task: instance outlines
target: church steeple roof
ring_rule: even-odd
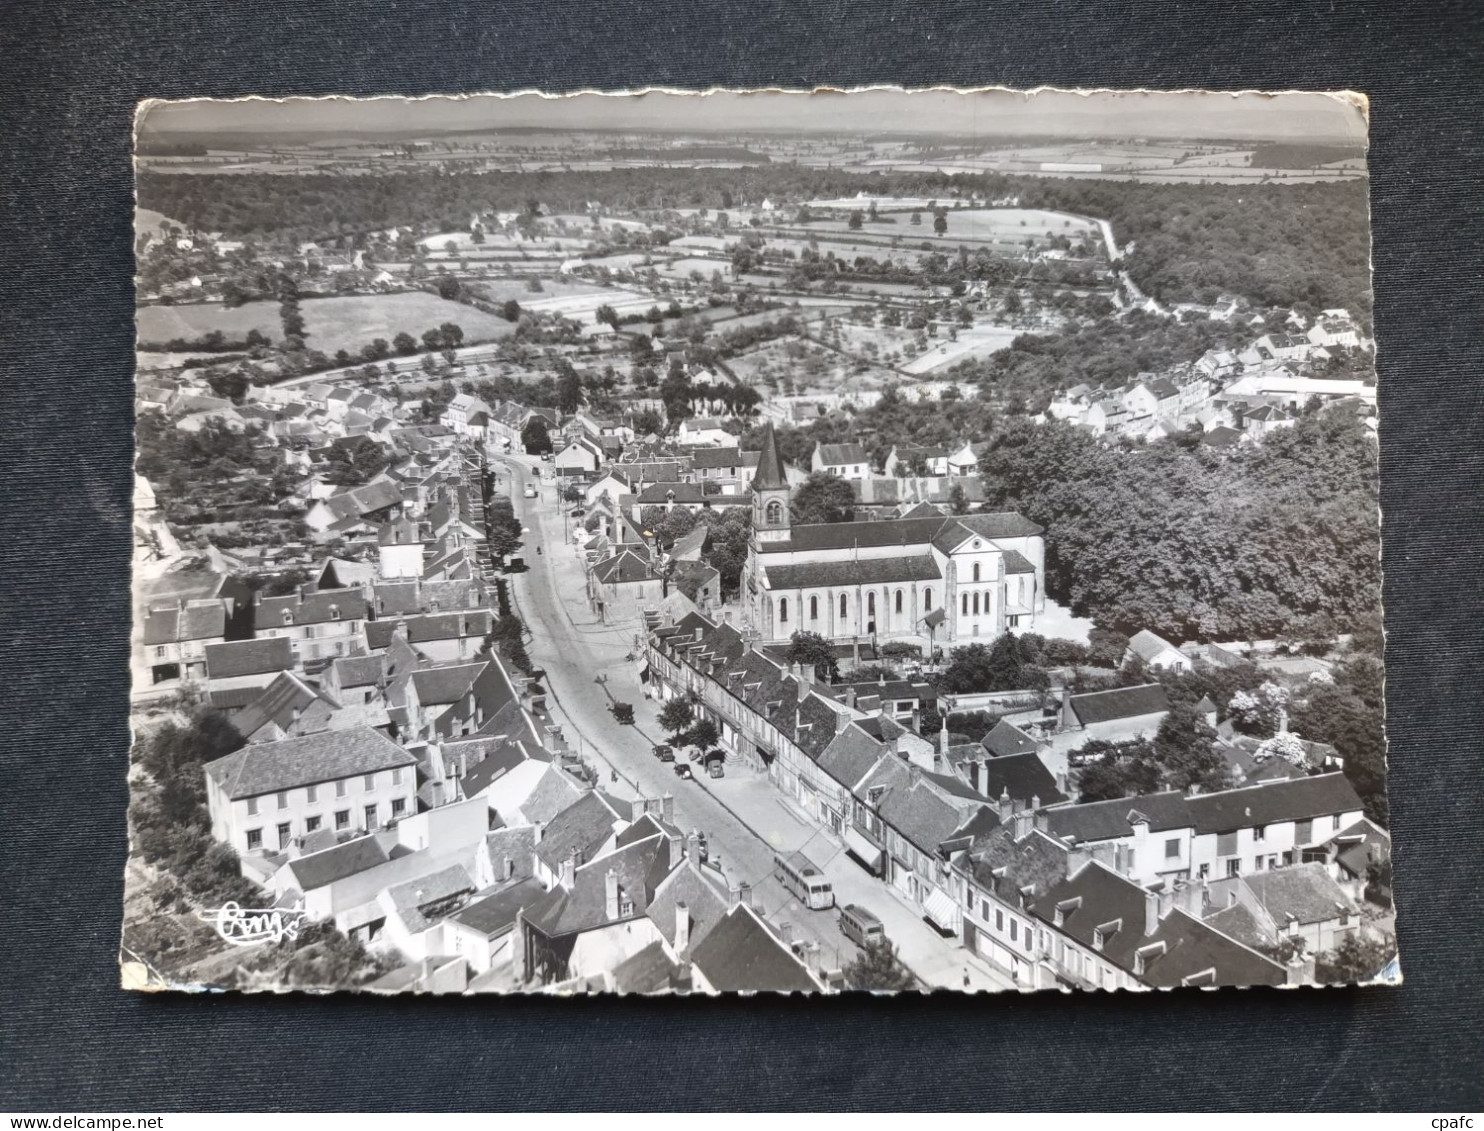
[[[770,420],[765,427],[763,442],[755,475],[751,485],[754,490],[763,489],[787,489],[787,480],[783,461],[779,453],[773,424]]]

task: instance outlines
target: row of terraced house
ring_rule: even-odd
[[[900,681],[828,685],[749,642],[737,629],[694,613],[673,624],[653,624],[645,653],[646,677],[660,700],[686,696],[717,725],[726,757],[764,771],[785,798],[937,929],[1026,988],[1053,986],[1129,988],[1211,984],[1285,984],[1312,981],[1314,957],[1359,929],[1364,867],[1344,862],[1372,858],[1385,834],[1365,819],[1358,795],[1342,773],[1302,775],[1201,796],[1174,792],[1080,805],[1068,799],[1066,778],[1054,773],[1025,734],[1003,721],[980,743],[952,743],[947,730],[924,736],[916,725],[933,698],[931,687]],[[1303,941],[1303,953],[1285,963],[1273,956],[1289,938]]]

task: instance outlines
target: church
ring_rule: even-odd
[[[797,631],[810,631],[836,642],[858,640],[915,642],[926,648],[992,640],[1009,630],[1028,631],[1044,605],[1044,545],[1043,528],[1013,512],[950,516],[938,513],[881,521],[796,525],[790,522],[791,491],[772,427],[768,425],[751,489],[753,527],[744,579],[748,621],[763,643],[786,641]]]

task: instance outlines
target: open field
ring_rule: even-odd
[[[900,367],[913,375],[926,374],[941,370],[963,361],[986,358],[1010,345],[1023,331],[1003,326],[985,325],[959,330],[957,340],[931,339],[928,351]]]
[[[303,299],[300,310],[306,324],[308,347],[332,354],[341,348],[354,352],[379,337],[390,341],[401,331],[417,336],[448,321],[460,325],[468,341],[497,338],[513,332],[514,324],[426,292],[407,292],[393,294]],[[147,342],[165,342],[175,338],[193,339],[215,330],[221,330],[231,339],[239,339],[253,328],[275,340],[283,338],[277,303],[256,302],[229,309],[221,304],[203,304],[142,307],[136,313],[139,340]]]
[[[925,215],[921,226],[904,223],[893,225],[867,225],[855,232],[851,232],[847,221],[825,221],[809,224],[807,230],[842,235],[870,235],[887,238],[898,235],[913,240],[972,242],[1020,240],[1029,237],[1043,237],[1047,231],[1073,238],[1096,231],[1093,221],[1067,214],[1042,210],[1012,209],[950,209],[947,213],[948,230],[941,238],[933,233],[931,219]]]
[[[560,276],[554,277],[543,273],[540,278],[541,291],[531,291],[527,279],[518,277],[500,279],[480,280],[470,285],[470,290],[491,302],[501,303],[514,298],[523,308],[528,308],[542,300],[548,299],[611,293],[608,289],[586,281],[570,280]]]

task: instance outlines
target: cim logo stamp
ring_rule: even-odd
[[[304,913],[300,910],[242,908],[236,902],[228,902],[219,909],[198,911],[201,920],[211,924],[223,940],[234,946],[250,946],[265,942],[274,943],[287,939],[291,941],[297,939]]]

